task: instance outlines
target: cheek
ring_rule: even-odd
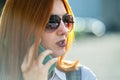
[[[50,48],[53,43],[54,43],[54,39],[53,35],[43,35],[41,38],[41,44],[46,48]]]
[[[42,38],[41,40],[41,44],[45,47],[47,47],[50,43],[48,42],[52,39],[46,38]]]

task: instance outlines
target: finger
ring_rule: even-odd
[[[33,66],[31,65],[35,63],[34,59],[35,55],[34,53],[35,51],[34,52],[35,48],[35,46],[36,46],[34,42],[32,46],[31,46],[27,55],[26,54],[21,67],[22,71],[26,71],[29,70],[30,66]],[[38,43],[39,45],[41,42],[41,38]]]
[[[35,51],[35,44],[33,44],[30,49],[28,55],[28,66],[29,66],[33,63],[35,54],[34,51],[35,53],[34,49]]]
[[[44,59],[45,59],[46,56],[52,54],[54,52],[51,50],[46,50],[42,52],[41,52],[39,56],[39,64],[42,64]]]
[[[23,63],[21,67],[23,71],[25,71],[29,70],[29,69],[32,64],[34,60],[34,45],[35,47],[34,43],[29,50],[28,54],[26,55],[25,56]]]
[[[48,70],[54,63],[56,63],[58,60],[58,58],[54,58],[50,60],[44,65]]]
[[[33,64],[33,60],[34,62],[36,58],[37,60],[38,56],[38,49],[40,42],[41,44],[41,39],[36,39],[34,43],[31,47],[28,54],[28,66],[30,66]],[[38,40],[39,40],[39,41],[38,42]]]

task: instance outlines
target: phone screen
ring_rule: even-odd
[[[47,55],[44,60],[43,63],[44,64],[46,64],[51,58],[52,60],[52,56],[51,55]],[[45,50],[45,49],[41,44],[39,47],[38,54],[39,54]],[[56,63],[52,65],[49,70],[48,73],[52,73],[50,72],[53,71],[56,66]]]

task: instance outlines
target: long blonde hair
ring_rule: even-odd
[[[74,39],[74,27],[73,28],[72,31],[68,33],[68,38],[67,39],[66,53],[64,55],[58,58],[58,62],[57,62],[58,66],[56,67],[61,70],[65,72],[68,72],[73,70],[78,69],[78,63],[79,61],[77,60],[75,62],[72,62],[72,61],[67,61],[67,60],[64,60],[65,57],[67,53],[67,52],[71,46],[73,42]],[[68,0],[62,0],[66,9],[67,13],[68,13],[74,16],[72,12],[71,7],[69,6],[69,4],[68,4]],[[74,26],[74,25],[73,25]]]
[[[34,36],[35,41],[34,42],[36,46],[35,49],[35,53],[37,53],[38,49],[40,36],[42,35],[42,31],[43,32],[51,14],[51,13],[53,6],[54,0],[49,0],[51,1],[45,0],[6,0],[5,6],[4,6],[0,21],[0,79],[3,80],[21,80],[22,74],[21,69],[21,65],[26,54],[27,56],[29,49],[31,46],[31,41]],[[63,60],[65,55],[60,57],[59,58],[58,65],[58,69],[65,71],[70,71],[75,69],[78,62],[72,63],[66,62]],[[73,30],[69,33],[68,37],[68,41],[67,44],[66,51],[68,50],[73,40],[74,35],[73,37],[74,30]],[[72,12],[67,2],[67,0],[62,0],[68,13],[71,14],[72,14]]]

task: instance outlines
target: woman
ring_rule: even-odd
[[[72,62],[73,63],[64,60],[64,57],[70,46],[72,42],[74,37],[73,33],[74,33],[73,25],[74,21],[73,17],[72,12],[69,5],[68,4],[67,0],[49,0],[51,1],[43,0],[7,0],[5,5],[1,16],[0,29],[0,79],[3,80],[96,80],[95,76],[90,70],[83,66],[79,66],[78,61]],[[41,50],[44,49],[43,51]]]

